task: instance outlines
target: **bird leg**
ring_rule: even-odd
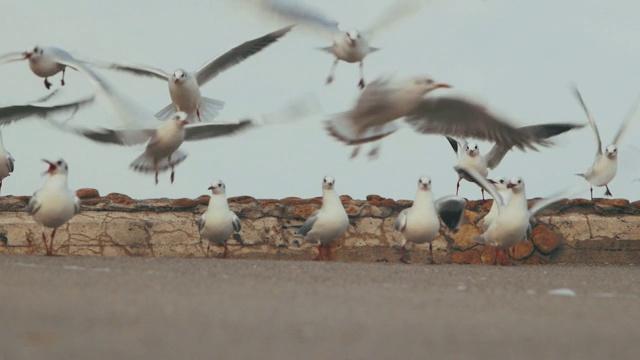
[[[426,263],[429,264],[433,264],[435,263],[433,257],[432,243],[429,243],[429,257],[427,259]]]
[[[606,186],[605,184],[606,189],[605,196],[612,196],[612,193],[610,191],[607,184]]]
[[[208,240],[208,243],[206,251],[206,256],[208,259],[210,252],[210,248],[211,244]]]
[[[64,76],[65,76],[66,67],[65,66],[62,70],[62,74],[61,85],[64,86],[65,84]]]
[[[330,72],[326,80],[326,84],[330,84],[333,82],[334,78],[334,74],[339,61],[337,58],[336,58],[331,67]]]
[[[200,115],[199,107],[196,111],[196,112],[199,122],[202,122]]]
[[[45,232],[44,227],[43,229],[42,236],[42,240],[44,244],[45,252],[46,250],[46,255],[50,255]]]
[[[591,185],[590,189],[590,193],[591,201],[593,201],[593,188]]]
[[[158,182],[158,162],[157,158],[154,158],[153,163],[154,163],[155,177],[155,183],[157,186]]]
[[[456,196],[458,196],[460,185],[460,183],[461,179],[459,179],[456,186]]]
[[[379,153],[381,146],[380,144],[376,144],[378,145],[374,145],[374,147],[369,151],[368,156],[370,160],[373,160],[378,158]]]
[[[485,190],[482,188],[481,187],[482,200],[485,200]]]
[[[402,247],[401,245],[401,256],[399,260],[403,263],[408,264],[410,264],[410,259],[408,250],[405,247],[406,244],[405,243]]]
[[[51,234],[50,247],[47,253],[47,255],[53,255],[53,244],[55,235],[57,228],[54,228]]]
[[[223,256],[221,256],[225,259],[227,258],[228,254],[228,247],[225,241],[224,245],[224,249]]]
[[[50,89],[52,84],[49,82],[47,77],[45,77],[44,84],[47,90],[49,90]]]
[[[350,159],[352,159],[356,157],[359,153],[361,146],[357,146],[353,151],[350,157]]]
[[[171,155],[169,155],[168,160],[171,165],[171,174],[170,178],[171,184],[173,184],[175,176],[175,173],[174,166],[171,161]]]
[[[359,65],[360,75],[360,80],[358,84],[358,85],[361,90],[364,89],[365,85],[364,76],[363,62],[361,61]]]

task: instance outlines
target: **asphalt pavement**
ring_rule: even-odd
[[[632,266],[518,266],[508,267],[453,265],[342,263],[199,259],[17,256],[4,254],[0,258],[0,359],[404,359],[640,359],[640,269]]]

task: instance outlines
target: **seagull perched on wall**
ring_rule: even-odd
[[[403,238],[400,261],[405,263],[409,263],[408,252],[406,248],[406,243],[416,243],[421,244],[427,242],[429,243],[429,256],[428,263],[433,263],[432,243],[434,239],[439,232],[441,218],[447,227],[453,231],[457,231],[462,223],[464,212],[466,205],[466,199],[456,196],[446,196],[434,201],[433,193],[431,191],[431,177],[424,176],[419,179],[417,192],[412,206],[401,211],[395,221],[394,228],[402,233]]]
[[[330,135],[349,146],[356,146],[351,157],[357,156],[361,144],[378,141],[399,129],[398,119],[405,118],[406,123],[416,132],[424,134],[437,134],[465,138],[469,137],[495,142],[509,149],[514,146],[520,149],[528,148],[535,149],[535,145],[544,145],[546,140],[532,135],[513,126],[507,119],[497,116],[484,106],[466,99],[442,96],[430,97],[431,91],[451,86],[435,81],[427,76],[417,76],[399,81],[392,81],[386,78],[379,78],[367,86],[360,94],[353,108],[345,112],[333,115],[331,119],[325,122],[325,127]],[[369,153],[369,157],[376,157],[381,146],[377,145]]]
[[[496,255],[496,263],[504,265],[509,263],[508,255],[503,251],[519,243],[527,241],[531,236],[531,230],[530,218],[546,207],[569,196],[575,195],[578,191],[582,191],[583,187],[579,183],[554,195],[536,202],[529,210],[525,189],[524,179],[516,176],[510,180],[506,187],[512,192],[508,202],[505,202],[493,184],[471,168],[465,168],[457,165],[453,168],[458,172],[463,172],[475,182],[482,187],[494,197],[494,201],[497,205],[497,214],[482,234],[473,238],[477,243],[496,247],[498,251]]]
[[[630,127],[631,121],[635,116],[640,105],[640,97],[637,98],[635,102],[629,110],[611,144],[607,146],[603,153],[602,142],[595,120],[589,111],[578,89],[574,85],[574,93],[581,105],[585,113],[596,138],[597,146],[597,150],[593,164],[585,173],[576,174],[587,180],[590,184],[590,192],[591,200],[593,200],[593,186],[599,187],[604,186],[606,189],[605,196],[613,196],[608,187],[608,183],[613,180],[617,172],[617,163],[618,151],[622,138]]]
[[[68,165],[62,158],[54,162],[47,160],[42,160],[50,166],[45,173],[49,175],[42,189],[35,192],[28,203],[27,211],[32,216],[35,221],[43,227],[42,238],[47,255],[53,255],[53,244],[56,231],[58,227],[66,223],[81,210],[81,202],[74,192],[69,189],[67,183]],[[51,235],[50,245],[48,246],[44,227],[53,228]]]
[[[482,155],[477,144],[463,139],[456,139],[447,135],[446,137],[458,158],[458,165],[472,168],[486,179],[489,169],[493,170],[498,166],[506,154],[511,150],[512,146],[496,143],[485,157]],[[536,141],[543,146],[550,146],[554,143],[546,140],[548,139],[571,130],[586,126],[582,124],[558,123],[551,124],[545,124],[521,127],[517,129],[527,135],[532,141]],[[456,195],[458,195],[461,180],[474,181],[471,179],[465,178],[459,172],[459,179],[456,186]],[[484,189],[481,188],[482,198],[484,201]]]
[[[74,66],[59,62],[58,58],[61,53],[65,53],[69,58],[71,55],[65,51],[59,48],[51,46],[36,46],[32,49],[24,52],[13,52],[0,55],[0,64],[16,61],[27,60],[31,71],[36,75],[44,78],[44,84],[47,89],[50,89],[52,84],[48,80],[48,78],[62,72],[61,86],[65,85],[64,75],[67,67],[75,69]]]
[[[1,189],[3,180],[7,177],[14,171],[14,164],[15,160],[12,156],[4,147],[2,138],[2,134],[0,132],[0,191]]]
[[[194,122],[196,118],[201,122],[203,118],[207,121],[213,120],[224,106],[224,102],[201,96],[200,88],[224,71],[240,63],[275,42],[289,32],[293,26],[288,26],[255,39],[242,43],[220,56],[209,61],[196,71],[190,72],[180,68],[170,74],[160,69],[142,65],[131,65],[112,63],[92,63],[93,65],[110,69],[127,72],[136,75],[153,77],[167,82],[172,103],[161,110],[155,115],[162,122],[178,111],[186,112],[190,123]]]
[[[241,231],[241,222],[237,215],[229,209],[226,193],[226,189],[225,184],[220,180],[216,180],[208,189],[212,192],[207,209],[196,222],[202,238],[208,241],[206,255],[208,258],[211,243],[224,246],[223,258],[226,258],[228,253],[227,241],[233,233]],[[240,241],[242,240],[239,236],[235,238]]]
[[[322,206],[310,216],[295,234],[303,236],[305,241],[318,245],[318,255],[315,261],[330,260],[327,245],[344,234],[349,225],[349,219],[340,199],[334,189],[335,179],[330,176],[325,176],[322,183],[323,195]]]
[[[356,29],[342,30],[338,27],[338,22],[314,9],[292,1],[282,0],[257,0],[258,8],[264,14],[281,19],[312,31],[333,42],[331,46],[318,48],[336,57],[326,80],[327,85],[333,82],[336,69],[340,60],[349,63],[359,63],[360,73],[359,88],[363,89],[365,85],[363,60],[366,56],[380,49],[373,47],[369,44],[379,33],[403,18],[418,11],[425,1],[415,0],[405,0],[397,1],[374,22],[368,29],[361,31]]]

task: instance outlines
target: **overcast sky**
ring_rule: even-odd
[[[508,115],[519,125],[553,122],[586,122],[583,112],[569,90],[569,84],[576,82],[599,125],[604,147],[611,141],[631,103],[640,93],[640,21],[640,3],[634,1],[552,0],[441,0],[380,35],[373,44],[383,49],[365,59],[365,76],[369,82],[383,73],[404,76],[426,74],[455,87],[450,91],[473,97]],[[320,196],[323,175],[335,176],[337,192],[361,199],[370,193],[398,199],[412,199],[419,175],[431,175],[437,197],[455,192],[455,156],[444,137],[419,135],[406,128],[384,139],[379,159],[371,161],[364,157],[349,161],[350,149],[325,134],[319,117],[296,123],[259,128],[228,138],[186,143],[181,148],[190,155],[177,169],[175,184],[169,184],[169,173],[162,173],[157,187],[152,176],[133,172],[127,166],[144,148],[103,145],[57,131],[44,121],[27,121],[2,128],[5,147],[16,157],[16,171],[3,182],[2,194],[27,195],[41,187],[46,166],[40,159],[63,157],[70,165],[69,184],[71,188],[92,187],[103,193],[120,192],[136,198],[193,197],[207,193],[207,186],[217,178],[226,182],[229,196],[250,195],[258,198],[307,197]],[[119,0],[55,1],[23,0],[0,2],[0,53],[25,50],[38,44],[59,46],[80,58],[146,64],[172,72],[179,67],[193,70],[236,45],[281,27],[242,10],[224,0],[139,1]],[[218,119],[233,120],[241,116],[272,111],[302,93],[315,92],[327,114],[346,110],[357,99],[358,65],[339,63],[334,84],[323,84],[334,58],[313,48],[331,45],[320,37],[294,30],[280,41],[202,87],[203,95],[227,102]],[[586,128],[557,138],[558,146],[536,153],[512,151],[490,176],[521,176],[526,180],[528,197],[547,196],[577,181],[575,174],[591,166],[596,147],[592,131]],[[41,79],[31,73],[25,61],[0,66],[0,106],[22,103],[47,94]],[[631,178],[640,176],[640,152],[629,145],[640,146],[640,120],[636,122],[621,146],[618,176],[609,184],[614,197],[640,199],[640,182],[631,183]],[[387,0],[325,0],[314,5],[339,20],[343,27],[365,27],[394,2]],[[158,80],[100,71],[117,87],[154,113],[170,102],[167,84]],[[101,103],[77,114],[73,125],[114,126],[113,114]],[[68,100],[88,95],[94,91],[82,75],[69,70],[63,99]],[[463,181],[460,194],[474,200],[480,197],[479,188]],[[480,143],[481,151],[486,153],[492,144]],[[60,75],[49,79],[58,87]],[[604,188],[597,188],[595,194],[603,197]],[[586,182],[583,197],[589,197]]]

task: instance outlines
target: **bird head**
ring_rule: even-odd
[[[613,159],[615,159],[616,158],[618,153],[618,149],[616,145],[612,144],[611,143],[605,150],[605,154],[608,158]]]
[[[497,190],[502,191],[507,190],[507,188],[509,181],[506,177],[501,177],[496,180],[488,179],[496,188]]]
[[[423,95],[433,90],[440,88],[451,88],[451,86],[447,84],[437,82],[427,76],[420,76],[412,78],[412,85]]]
[[[66,162],[62,159],[60,159],[54,162],[44,159],[42,160],[49,165],[49,167],[42,175],[48,174],[50,175],[63,174],[67,174],[68,172],[68,166]]]
[[[512,178],[507,186],[507,188],[512,190],[515,193],[521,192],[524,188],[524,182],[522,178],[518,177],[513,177],[515,178]]]
[[[418,189],[422,191],[429,191],[431,187],[431,178],[428,176],[423,176],[419,178],[418,185]]]
[[[173,121],[177,124],[175,125],[182,127],[188,124],[188,117],[187,113],[182,111],[179,111],[175,113],[171,119]]]
[[[44,52],[43,48],[39,46],[35,46],[32,50],[28,50],[22,53],[24,59],[27,59],[31,61],[36,61],[42,57]]]
[[[465,148],[465,151],[469,156],[474,157],[478,155],[479,153],[479,148],[477,144],[473,143],[468,143]]]
[[[325,176],[323,179],[323,190],[331,190],[334,188],[335,180],[333,177],[329,176]]]
[[[184,80],[188,77],[188,73],[182,69],[178,69],[173,73],[172,78],[172,80],[174,84],[177,84]]]
[[[355,47],[360,39],[361,37],[360,33],[356,29],[352,29],[348,31],[347,31],[345,35],[346,35],[346,39],[348,44],[353,47]]]
[[[218,181],[213,182],[211,186],[208,189],[212,191],[212,194],[217,195],[221,194],[225,194],[225,184],[220,180],[216,180]]]

